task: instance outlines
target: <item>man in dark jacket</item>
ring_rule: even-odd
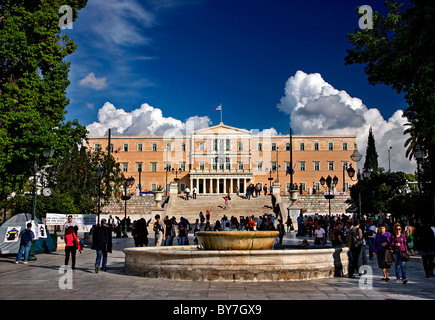
[[[97,255],[95,265],[95,273],[99,271],[101,260],[102,255],[103,259],[101,270],[106,271],[108,253],[112,253],[112,236],[111,231],[106,225],[106,219],[101,219],[101,225],[97,226],[93,232],[92,243],[91,249],[96,250]]]

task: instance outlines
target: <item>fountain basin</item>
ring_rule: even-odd
[[[270,250],[200,250],[195,246],[171,246],[167,247],[154,247],[128,248],[124,249],[125,259],[125,272],[128,274],[153,278],[161,278],[200,281],[204,280],[227,281],[288,281],[331,278],[337,275],[343,275],[347,274],[348,259],[347,254],[348,248],[296,249]]]
[[[275,238],[279,235],[279,231],[204,231],[195,233],[200,245],[206,250],[268,250],[272,248]]]

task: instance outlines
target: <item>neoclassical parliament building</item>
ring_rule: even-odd
[[[111,153],[120,164],[125,177],[134,177],[135,183],[129,192],[134,193],[157,190],[160,186],[168,191],[170,183],[177,181],[179,193],[183,193],[186,188],[196,188],[198,194],[218,194],[244,192],[247,185],[251,184],[270,187],[271,182],[280,182],[282,194],[289,188],[293,170],[293,183],[297,184],[304,192],[313,192],[314,188],[319,192],[328,191],[319,182],[322,177],[336,177],[340,180],[334,188],[336,192],[346,191],[353,183],[344,171],[350,164],[356,171],[357,167],[350,157],[355,147],[356,135],[271,135],[261,132],[236,128],[221,123],[218,125],[194,131],[187,135],[171,136],[110,136]],[[108,137],[88,137],[88,147],[97,150],[107,150],[109,143]]]

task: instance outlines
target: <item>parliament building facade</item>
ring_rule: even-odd
[[[347,191],[355,181],[351,181],[344,170],[350,165],[357,171],[356,163],[349,158],[355,149],[356,135],[283,135],[271,135],[261,132],[236,128],[221,123],[218,125],[194,131],[187,135],[161,136],[110,136],[111,153],[120,164],[125,177],[134,177],[135,183],[129,192],[138,194],[140,188],[142,192],[155,190],[161,187],[169,191],[169,184],[177,181],[179,193],[183,193],[186,188],[196,188],[198,195],[205,194],[245,193],[246,186],[251,184],[270,187],[271,182],[280,182],[282,194],[290,187],[292,168],[293,170],[293,182],[305,192],[323,192],[328,191],[319,182],[322,176],[326,179],[328,175],[340,179],[334,188],[336,192]],[[108,137],[88,137],[88,147],[97,150],[107,150],[109,143]]]

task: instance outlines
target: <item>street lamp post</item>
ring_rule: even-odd
[[[332,194],[331,193],[331,187],[333,187],[338,184],[338,180],[339,180],[335,175],[332,179],[328,174],[328,176],[326,179],[322,176],[320,180],[321,185],[324,187],[326,183],[328,190],[328,194],[324,194],[325,199],[328,199],[329,203],[329,217],[331,217],[331,199],[334,199],[336,195]]]
[[[33,178],[33,189],[32,210],[32,222],[35,223],[36,213],[36,208],[37,196],[36,192],[37,176],[37,172],[39,168],[37,162],[36,155],[35,158],[33,168],[33,173],[34,177]],[[51,148],[45,148],[43,151],[43,156],[46,158],[51,158],[53,155],[55,150]],[[32,244],[31,249],[29,255],[29,260],[33,261],[37,259],[35,255],[34,250],[33,241]]]
[[[97,225],[101,224],[100,223],[100,219],[101,197],[101,180],[103,176],[103,168],[99,165],[96,170],[96,174],[98,179],[98,206],[97,211],[98,209],[97,216],[98,216]]]
[[[418,187],[419,191],[421,191],[421,187],[420,182],[421,184],[420,175],[420,163],[423,158],[423,151],[422,147],[418,144],[416,144],[414,148],[414,156],[417,162],[417,175]]]
[[[123,237],[128,237],[127,234],[127,228],[126,224],[127,214],[127,200],[128,200],[132,197],[128,195],[127,194],[127,188],[129,188],[134,185],[135,179],[132,177],[125,179],[124,184],[124,194],[121,199],[125,201],[125,216],[124,220]]]

